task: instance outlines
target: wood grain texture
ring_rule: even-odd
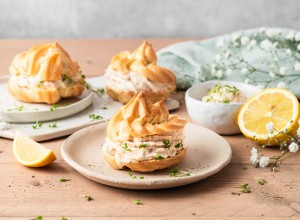
[[[82,176],[64,162],[60,154],[60,147],[66,137],[43,142],[45,146],[53,149],[58,157],[57,161],[45,168],[34,169],[25,167],[17,163],[12,154],[12,141],[0,137],[0,220],[11,219],[31,219],[38,215],[42,215],[46,219],[61,219],[62,215],[70,219],[86,219],[90,220],[101,219],[152,219],[239,219],[275,219],[300,218],[300,154],[292,155],[284,161],[279,172],[273,173],[266,169],[255,168],[249,164],[250,148],[246,145],[253,146],[252,142],[240,135],[233,136],[223,136],[231,145],[233,152],[232,162],[223,170],[211,177],[197,183],[177,188],[147,191],[137,191],[114,188],[96,183]],[[143,41],[139,39],[120,39],[118,40],[59,40],[63,47],[68,51],[72,58],[80,63],[84,73],[88,76],[97,76],[102,74],[112,55],[126,49],[133,49]],[[7,69],[15,54],[38,43],[49,42],[46,40],[0,40],[0,71],[1,75],[7,74]],[[183,39],[151,39],[152,44],[158,49]],[[230,193],[240,191],[238,187],[245,183],[249,183],[252,193],[236,195]],[[188,118],[184,104],[177,113]],[[269,182],[262,186],[257,183],[257,178],[263,178]],[[143,204],[138,206],[133,203],[135,199],[140,199]],[[58,182],[61,178],[72,179],[66,183]],[[84,196],[92,196],[94,200],[87,202]],[[270,153],[277,151],[276,147],[266,150]],[[182,97],[181,93],[176,95]]]

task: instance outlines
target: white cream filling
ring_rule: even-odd
[[[110,65],[106,70],[105,73],[106,78],[107,76],[107,86],[115,90],[130,91],[132,91],[136,93],[142,90],[145,91],[159,92],[162,91],[171,91],[172,89],[172,85],[166,84],[156,83],[149,80],[145,77],[144,77],[139,74],[132,72],[125,74],[119,71],[114,70]]]
[[[53,88],[56,89],[61,88],[65,88],[69,86],[70,85],[68,81],[59,80],[55,81],[41,81],[40,77],[38,75],[34,76],[14,75],[10,77],[13,79],[11,80],[15,81],[18,86],[23,87],[31,88],[34,87],[45,89],[49,89]],[[81,79],[81,75],[79,74],[76,75],[69,78],[76,83],[80,81]]]
[[[150,136],[143,138],[135,138],[131,141],[119,142],[115,142],[111,140],[111,139],[107,137],[103,146],[103,151],[108,154],[114,157],[118,166],[122,166],[127,163],[143,161],[147,160],[158,159],[158,155],[161,159],[164,158],[169,158],[173,157],[180,151],[185,147],[183,141],[183,136],[182,131],[177,131],[179,132],[170,133],[162,135],[158,135]],[[168,147],[164,141],[168,141],[170,144]]]
[[[202,101],[206,102],[221,103],[242,102],[243,102],[247,100],[245,93],[241,91],[237,91],[236,93],[230,92],[227,91],[226,88],[221,88],[219,92],[217,93],[211,93],[208,95],[203,97],[202,100]]]

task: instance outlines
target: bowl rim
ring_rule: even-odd
[[[253,85],[240,82],[235,81],[219,80],[211,80],[207,81],[198,83],[195,84],[186,91],[185,96],[186,100],[188,98],[196,101],[197,102],[202,103],[206,105],[219,106],[238,106],[242,105],[247,101],[242,102],[238,102],[222,103],[208,102],[204,102],[201,100],[195,98],[190,95],[191,90],[200,85],[206,84],[210,84],[218,82],[225,84],[231,84],[231,83],[235,84],[239,84],[241,87],[246,86],[257,90],[257,93],[261,91],[262,89],[258,87]]]

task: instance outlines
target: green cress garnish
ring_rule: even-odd
[[[103,117],[99,115],[93,114],[89,114],[89,118],[90,118],[94,120],[99,120],[103,119]]]
[[[50,123],[48,127],[51,128],[57,128],[57,122],[55,122],[51,124]]]
[[[39,88],[41,87],[41,84],[45,81],[43,80],[41,81],[39,81],[37,85],[36,83],[36,87]]]
[[[182,148],[183,146],[182,139],[180,142],[175,145],[175,148]]]
[[[133,179],[137,179],[137,176],[133,175],[132,172],[133,171],[128,171],[128,175]],[[144,176],[140,176],[139,179],[144,179]]]
[[[172,145],[169,140],[163,140],[163,144],[164,144],[166,148],[171,148]]]
[[[243,184],[243,185],[239,187],[241,188],[243,193],[250,193],[251,191],[248,183],[245,183],[247,184]]]
[[[178,177],[191,176],[191,172],[185,171],[180,171],[179,168],[174,168],[172,171],[171,169],[169,173],[167,173],[171,176],[169,177]]]
[[[50,107],[50,111],[53,111],[57,109],[59,107],[57,106],[59,105],[55,104],[54,105]]]
[[[157,154],[155,158],[156,159],[160,160],[165,159],[164,157],[159,154]]]
[[[62,77],[62,81],[66,83],[67,84],[73,84],[74,82],[74,80],[65,74],[63,74]]]
[[[25,106],[18,106],[17,109],[18,111],[22,111],[24,107]]]
[[[93,92],[99,97],[101,98],[105,93],[105,89],[104,88],[100,88],[96,90],[90,90]]]
[[[12,110],[22,111],[24,107],[25,106],[19,105],[21,106],[16,106],[13,108],[5,110],[7,111],[14,111]]]
[[[208,95],[205,97],[203,101],[206,102],[212,102],[213,98],[214,98],[214,94],[217,94],[221,96],[223,92],[227,93],[231,93],[235,96],[239,91],[239,89],[237,87],[228,85],[221,85],[220,83],[216,83],[213,89],[209,89],[208,91]],[[228,104],[230,103],[230,100],[224,100],[219,103]]]
[[[147,145],[148,144],[142,143],[139,145],[139,148],[145,148]]]
[[[33,129],[37,129],[42,127],[43,123],[37,121],[35,124],[35,125],[32,126]]]
[[[131,150],[125,141],[123,148],[126,150],[124,151],[131,151]]]
[[[258,184],[263,185],[264,185],[268,182],[266,180],[262,179],[258,179]]]
[[[64,182],[71,181],[71,179],[68,179],[62,178],[58,181],[60,182]]]
[[[137,205],[141,205],[142,204],[141,200],[137,199],[139,200],[135,200],[134,203]]]

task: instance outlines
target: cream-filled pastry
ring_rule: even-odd
[[[113,57],[110,64],[106,70],[105,75],[107,78],[106,89],[109,96],[123,103],[127,103],[134,95],[141,91],[143,91],[152,102],[163,101],[167,99],[172,91],[174,91],[176,87],[176,78],[173,72],[165,68],[157,66],[157,58],[155,52],[152,47],[148,42],[145,42],[132,52],[128,51],[121,52]]]
[[[17,99],[25,102],[55,104],[62,98],[80,96],[84,89],[84,79],[81,73],[79,65],[71,59],[67,52],[57,43],[49,43],[42,45],[35,46],[25,52],[22,52],[16,55],[11,64],[9,71],[11,75],[8,85],[10,93]]]
[[[175,115],[170,115],[167,108],[162,101],[152,104],[143,91],[136,95],[111,118],[108,124],[106,132],[107,134],[103,148],[104,155],[107,162],[115,169],[122,169],[127,167],[133,171],[148,172],[164,169],[176,165],[185,157],[186,151],[186,147],[184,141],[183,129],[187,121]]]

